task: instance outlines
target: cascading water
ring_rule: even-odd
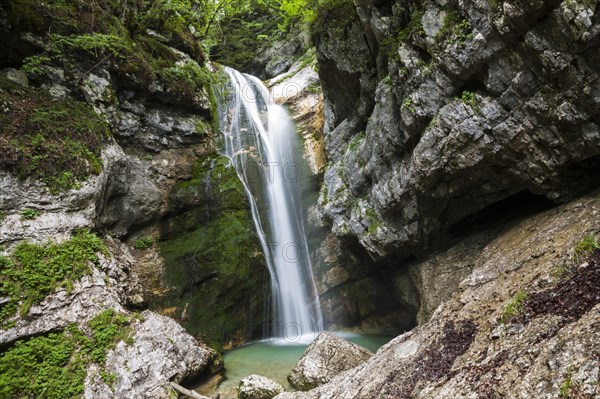
[[[294,155],[298,140],[293,123],[285,109],[271,101],[267,89],[258,78],[243,74],[227,67],[225,71],[229,78],[228,84],[218,97],[219,105],[220,127],[225,137],[225,153],[230,159],[246,190],[251,206],[251,211],[271,276],[273,310],[276,318],[270,333],[270,337],[281,337],[290,342],[298,342],[304,336],[310,339],[311,335],[322,330],[322,316],[312,274],[308,247],[304,226],[299,186],[302,170],[294,159]]]

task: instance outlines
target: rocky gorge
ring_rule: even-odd
[[[300,392],[282,392],[283,386],[253,375],[245,381],[239,397],[261,397],[254,384],[269,386],[268,398],[594,398],[600,395],[598,235],[600,231],[598,181],[600,146],[600,4],[591,0],[417,1],[339,0],[320,2],[307,29],[296,27],[255,53],[245,69],[265,80],[277,102],[288,106],[302,140],[308,174],[301,181],[315,283],[326,328],[399,336],[373,354],[322,334],[313,345],[327,354],[322,364],[310,347],[288,379]],[[0,120],[0,242],[2,253],[0,264],[0,356],[9,360],[25,348],[57,341],[71,348],[59,366],[77,365],[78,386],[50,397],[174,397],[172,382],[187,384],[219,372],[224,367],[218,352],[261,337],[272,318],[268,311],[270,278],[242,183],[224,155],[215,109],[223,68],[200,48],[192,13],[177,10],[182,19],[170,20],[158,1],[148,10],[139,2],[85,4],[79,1],[41,3],[13,0],[0,7]],[[26,396],[2,368],[0,391],[10,397]],[[57,253],[80,266],[67,269],[48,260]],[[34,380],[44,382],[34,369]]]

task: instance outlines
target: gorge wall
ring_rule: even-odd
[[[325,307],[355,325],[375,323],[391,314],[381,303],[407,310],[401,319],[423,320],[447,295],[441,294],[437,304],[424,305],[417,292],[423,292],[423,280],[407,270],[422,270],[440,248],[489,228],[489,235],[474,240],[482,243],[494,236],[492,226],[555,204],[560,204],[596,187],[600,153],[598,48],[600,36],[598,3],[589,1],[343,1],[323,5],[312,25],[320,81],[324,94],[324,138],[327,160],[317,211],[332,231],[318,252],[322,254],[318,273],[326,286],[321,289]],[[451,293],[469,268],[455,272],[436,270],[428,273],[452,276],[441,292]],[[383,294],[388,301],[374,299]]]

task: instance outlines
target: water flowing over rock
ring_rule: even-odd
[[[284,389],[280,384],[262,376],[253,374],[241,380],[238,390],[238,399],[271,399],[284,391]]]
[[[323,332],[311,343],[298,363],[291,372],[288,377],[289,382],[299,390],[306,391],[329,382],[336,376],[344,371],[355,367],[365,362],[372,356],[372,352],[358,345],[352,343],[330,332]]]
[[[226,68],[230,81],[223,91],[219,103],[219,109],[221,128],[225,137],[225,151],[245,187],[250,202],[255,226],[260,238],[271,276],[273,306],[276,319],[271,332],[274,336],[295,339],[312,332],[322,330],[322,319],[318,297],[315,290],[298,185],[302,174],[301,167],[293,156],[297,151],[297,137],[293,124],[283,107],[272,103],[268,91],[257,78]]]

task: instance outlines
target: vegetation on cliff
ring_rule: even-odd
[[[98,254],[107,252],[105,244],[95,235],[87,231],[79,231],[71,239],[58,244],[50,242],[44,245],[33,244],[25,242],[18,245],[12,254],[8,257],[0,256],[0,293],[10,299],[0,309],[0,325],[4,328],[7,321],[18,309],[21,316],[25,316],[33,305],[40,302],[45,296],[51,293],[58,287],[66,288],[67,292],[71,291],[74,281],[91,271],[91,265],[97,263],[99,259]]]
[[[100,152],[109,137],[109,130],[106,122],[85,103],[72,99],[56,99],[49,95],[46,90],[20,86],[0,76],[0,141],[3,149],[0,153],[0,166],[23,179],[31,177],[43,181],[53,193],[75,187],[88,176],[98,174],[102,168]]]
[[[167,235],[159,242],[160,252],[164,259],[168,284],[172,289],[170,296],[163,305],[167,307],[175,307],[177,315],[184,326],[193,333],[199,333],[203,339],[217,349],[221,349],[224,342],[242,342],[258,335],[265,320],[264,309],[267,272],[249,211],[245,191],[234,169],[227,158],[213,153],[203,160],[198,160],[192,178],[183,182],[173,190],[171,202],[175,204],[198,202],[200,206],[186,211],[164,225],[163,231],[167,231],[177,224],[178,234]]]
[[[0,354],[0,396],[7,398],[30,397],[49,399],[61,399],[80,398],[83,391],[88,366],[93,363],[103,366],[107,352],[122,340],[127,342],[131,339],[129,326],[134,319],[116,312],[111,308],[95,316],[88,324],[85,332],[73,323],[63,331],[16,342],[7,350]],[[101,370],[100,373],[103,380],[110,386],[114,376]]]

